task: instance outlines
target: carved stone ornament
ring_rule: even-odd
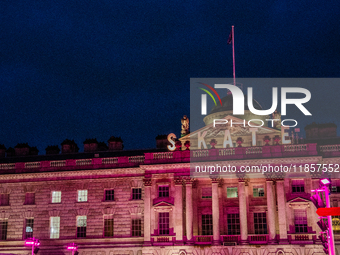
[[[150,178],[145,178],[143,179],[144,185],[145,186],[152,186],[152,179]]]

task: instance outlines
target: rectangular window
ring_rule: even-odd
[[[165,186],[159,186],[158,189],[159,197],[169,197],[169,186],[167,185]]]
[[[135,237],[140,237],[141,235],[141,219],[132,219],[132,236]]]
[[[8,206],[9,204],[9,194],[5,193],[2,193],[0,196],[0,205],[3,206]]]
[[[132,191],[132,199],[135,200],[140,200],[142,195],[142,189],[140,188],[133,188]]]
[[[304,180],[292,180],[292,193],[303,193],[304,191]]]
[[[266,213],[254,213],[254,224],[255,234],[267,234],[267,226],[266,217]]]
[[[332,180],[331,185],[331,192],[334,193],[340,193],[340,185],[339,180]]]
[[[107,237],[112,237],[114,236],[114,232],[113,228],[114,226],[114,222],[113,215],[106,215],[108,216],[104,216],[104,236]]]
[[[213,230],[212,215],[210,214],[205,214],[207,215],[202,215],[202,235],[211,235],[213,234]]]
[[[237,198],[238,196],[238,188],[236,187],[227,187],[227,198]]]
[[[227,219],[228,235],[240,235],[240,223],[239,214],[237,213],[233,214],[227,214]]]
[[[253,197],[264,197],[264,187],[262,186],[254,186],[253,189]]]
[[[25,224],[25,239],[28,239],[33,238],[33,229],[34,219],[26,219]]]
[[[114,201],[114,190],[112,189],[110,190],[105,190],[105,201]]]
[[[340,232],[340,216],[332,216],[332,220],[333,232],[337,234],[339,234]]]
[[[165,213],[159,213],[159,235],[168,235],[169,233],[169,213],[167,212],[163,212]]]
[[[7,229],[8,223],[7,219],[2,219],[4,220],[0,220],[0,240],[6,240],[7,238]]]
[[[35,193],[29,192],[27,194],[26,192],[25,199],[25,205],[34,205],[35,203]]]
[[[87,198],[88,192],[87,190],[78,190],[78,202],[87,202]]]
[[[61,191],[52,191],[52,203],[61,203]]]
[[[86,237],[86,230],[87,220],[87,216],[78,216],[77,219],[77,237],[79,237],[77,238]]]
[[[55,239],[59,238],[60,226],[60,217],[50,217],[50,237],[51,239]]]
[[[304,210],[294,210],[294,218],[295,232],[298,233],[306,233],[308,232],[307,225],[307,218],[306,211]]]
[[[212,198],[212,188],[202,188],[202,198]]]

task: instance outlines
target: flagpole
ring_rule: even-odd
[[[234,86],[236,86],[236,81],[235,66],[235,55],[234,40],[234,24],[232,27],[232,43],[233,59],[233,76]]]

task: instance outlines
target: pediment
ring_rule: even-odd
[[[296,197],[292,199],[287,201],[289,203],[306,203],[310,202],[310,200],[302,197]]]
[[[160,202],[154,205],[154,207],[160,207],[169,206],[173,206],[173,204],[163,201]]]

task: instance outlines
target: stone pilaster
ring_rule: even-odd
[[[267,189],[267,208],[268,212],[267,214],[268,218],[269,238],[269,243],[275,243],[276,239],[275,240],[276,235],[275,220],[276,211],[276,207],[274,199],[273,180],[271,179],[267,179],[266,183]]]
[[[150,222],[151,216],[151,189],[152,183],[151,178],[146,178],[142,181],[144,181],[144,245],[151,245],[151,220]]]
[[[176,244],[179,245],[183,245],[183,200],[182,193],[183,185],[183,181],[181,177],[175,177],[174,181],[175,185],[175,191],[174,210],[174,230],[176,234]]]
[[[247,208],[246,197],[245,182],[245,178],[239,178],[238,190],[239,200],[239,207],[240,225],[241,243],[245,245],[248,241],[248,235],[247,216]]]
[[[219,178],[212,178],[212,203],[213,231],[213,244],[216,245],[220,245],[220,234],[219,215],[219,195],[218,188],[220,180]]]
[[[192,191],[192,187],[194,180],[195,179],[188,177],[186,177],[183,179],[186,187],[186,228],[187,242],[188,244],[193,243],[193,210]]]
[[[288,243],[287,234],[286,209],[285,193],[284,188],[284,180],[279,178],[276,182],[277,197],[278,211],[279,232],[280,238],[279,243],[282,244],[286,244]]]

